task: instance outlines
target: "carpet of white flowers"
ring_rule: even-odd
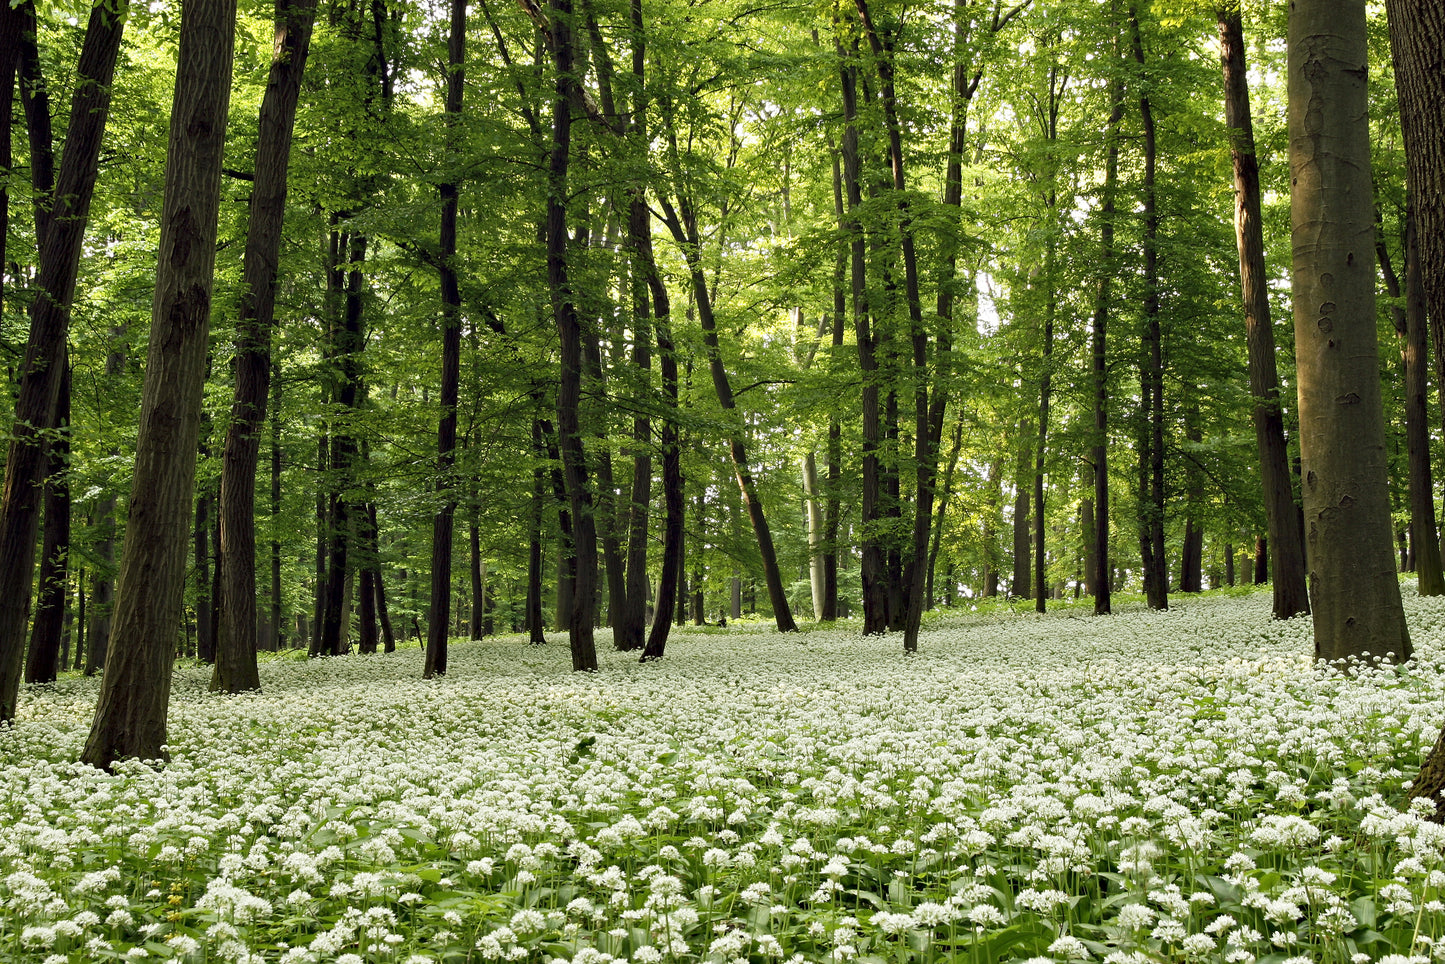
[[[1421,962],[1445,960],[1445,832],[1405,804],[1404,787],[1445,720],[1445,605],[1406,590],[1418,659],[1406,669],[1341,675],[1311,665],[1309,620],[1270,621],[1267,594],[1177,600],[1169,613],[954,616],[930,624],[916,658],[904,658],[899,638],[861,639],[854,627],[784,636],[758,629],[675,634],[664,661],[640,665],[599,638],[601,673],[572,675],[563,637],[536,648],[515,637],[454,645],[446,679],[421,681],[419,652],[263,665],[263,693],[225,699],[206,693],[206,670],[178,668],[170,717],[171,763],[104,774],[75,763],[93,712],[95,680],[72,679],[25,694],[19,724],[0,733],[0,960],[54,964],[105,959],[430,964],[434,962],[981,962],[1028,961]]]

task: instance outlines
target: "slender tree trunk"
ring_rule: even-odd
[[[271,650],[281,650],[284,639],[282,627],[282,545],[281,541],[282,475],[281,421],[280,417],[281,385],[278,366],[273,359],[271,378],[272,402],[269,415],[271,432],[270,473],[270,499],[272,538],[270,547],[271,587],[270,597],[272,621]]]
[[[1262,585],[1268,582],[1269,564],[1268,540],[1266,536],[1257,536],[1256,540],[1252,581],[1256,585]]]
[[[215,666],[210,686],[213,691],[234,693],[261,688],[257,666],[257,591],[255,531],[255,485],[272,371],[271,342],[292,136],[317,0],[276,0],[274,10],[275,39],[267,85],[258,117],[258,134],[235,344],[234,383],[231,417],[224,444],[220,492],[222,592],[216,601],[220,617]],[[273,632],[278,632],[276,602],[273,597]]]
[[[455,261],[457,253],[458,186],[455,180],[446,180],[439,188],[442,204],[439,265],[441,294],[442,363],[438,433],[436,490],[441,504],[433,520],[428,637],[423,676],[428,679],[445,674],[447,666],[447,631],[451,609],[451,575],[453,532],[456,506],[454,471],[460,374],[461,299]],[[444,106],[448,141],[455,141],[463,100],[466,21],[466,0],[451,0],[445,101]]]
[[[127,11],[123,2],[96,6],[91,12],[76,72],[78,79],[56,188],[51,230],[42,230],[36,295],[30,310],[30,332],[19,376],[19,389],[0,502],[0,723],[14,720],[27,640],[26,627],[38,532],[40,481],[45,459],[44,436],[55,424],[57,400],[64,367],[63,355],[82,244],[97,173],[99,152],[108,113],[113,75]]]
[[[1014,503],[1012,525],[1013,549],[1013,569],[1009,594],[1011,598],[1030,599],[1030,584],[1033,568],[1031,559],[1032,535],[1030,508],[1030,488],[1027,482],[1032,462],[1032,445],[1033,427],[1026,420],[1019,425],[1019,450],[1014,476]]]
[[[1115,273],[1115,214],[1119,153],[1119,129],[1124,110],[1124,93],[1122,80],[1117,73],[1109,81],[1111,112],[1107,123],[1105,172],[1100,209],[1099,270],[1091,333],[1093,407],[1093,439],[1091,453],[1093,480],[1094,543],[1093,548],[1095,615],[1111,613],[1111,567],[1109,554],[1108,413],[1107,327],[1112,305],[1112,284]]]
[[[1409,557],[1405,570],[1418,573],[1418,593],[1423,596],[1445,594],[1445,577],[1441,571],[1441,555],[1434,503],[1429,444],[1428,402],[1428,363],[1426,306],[1420,269],[1418,240],[1415,227],[1414,198],[1409,196],[1405,210],[1403,240],[1406,276],[1403,289],[1385,240],[1378,207],[1376,211],[1376,250],[1387,293],[1392,300],[1391,314],[1396,332],[1400,339],[1404,389],[1404,408],[1409,470]]]
[[[568,628],[573,671],[596,671],[598,665],[593,631],[597,569],[596,519],[590,490],[579,415],[583,358],[582,332],[569,275],[566,201],[573,111],[580,97],[574,70],[575,54],[572,35],[572,0],[549,0],[552,48],[556,79],[547,207],[547,275],[555,324],[559,333],[561,368],[557,405],[558,435],[565,483],[574,527],[572,546],[575,562],[575,586]]]
[[[469,560],[468,571],[472,602],[468,623],[468,638],[476,641],[483,637],[482,624],[486,609],[485,602],[485,580],[484,573],[485,565],[481,553],[479,524],[476,514],[476,506],[471,506],[469,524]]]
[[[540,421],[534,418],[532,422],[531,433],[534,464],[532,472],[533,479],[529,535],[528,572],[525,622],[531,644],[545,644],[542,600],[543,586],[543,522],[546,496],[546,469],[542,461],[546,458],[546,449]]]
[[[394,652],[396,648],[396,637],[390,617],[384,581],[380,573],[379,558],[377,507],[373,502],[367,506],[368,528],[371,538],[372,559],[375,566],[373,585],[375,596],[375,609],[380,627],[383,651],[387,653]]]
[[[329,535],[324,608],[320,632],[320,651],[327,656],[342,656],[348,649],[346,586],[353,567],[350,550],[353,537],[353,503],[349,491],[358,449],[354,429],[346,422],[357,409],[362,376],[361,369],[363,298],[364,282],[362,272],[368,242],[364,234],[343,234],[341,248],[345,250],[348,267],[343,322],[336,334],[334,353],[340,380],[335,399],[343,421],[332,430],[331,451],[332,490],[329,500]]]
[[[956,423],[951,443],[949,457],[943,480],[936,518],[933,526],[932,543],[928,561],[928,581],[926,591],[930,607],[934,599],[934,578],[937,561],[941,547],[943,528],[947,510],[952,500],[954,481],[960,456],[964,423],[961,415]]]
[[[313,658],[325,655],[322,645],[321,628],[325,614],[327,575],[327,564],[329,557],[329,504],[326,479],[329,472],[330,448],[328,433],[323,431],[318,434],[317,446],[316,503],[315,507],[316,537],[313,610],[308,655]]]
[[[870,327],[866,272],[867,268],[866,239],[861,220],[862,193],[857,121],[858,112],[856,52],[850,52],[839,43],[842,99],[846,124],[841,143],[843,177],[847,198],[847,218],[840,217],[840,225],[849,242],[851,308],[862,376],[861,528],[862,554],[861,571],[864,635],[881,635],[887,631],[886,564],[882,527],[880,452],[882,438],[877,337]]]
[[[6,3],[0,6],[0,173],[4,179],[0,184],[0,311],[5,305],[5,272],[9,226],[9,177],[13,166],[12,147],[12,122],[17,78],[21,56],[22,20],[19,8]]]
[[[646,406],[639,405],[633,421],[633,470],[627,516],[627,551],[625,581],[615,639],[617,648],[629,651],[646,649],[646,611],[648,590],[647,551],[652,478],[651,446],[652,429]],[[636,254],[641,245],[641,235],[651,230],[650,214],[642,198],[634,197],[629,207],[628,242],[635,255],[632,267],[633,280],[632,363],[637,377],[650,386],[652,332],[651,328],[649,291],[646,278],[652,269],[644,265]]]
[[[1292,275],[1304,497],[1316,658],[1333,661],[1354,658],[1407,660],[1412,652],[1390,545],[1391,529],[1375,315],[1372,199],[1366,79],[1367,41],[1365,0],[1294,0],[1289,19],[1289,115],[1294,259]]]
[[[212,548],[210,543],[211,529],[211,494],[209,486],[204,486],[195,501],[195,522],[193,538],[194,552],[196,637],[196,654],[202,663],[212,663],[215,658],[215,638],[211,631],[213,610]],[[200,456],[203,460],[209,454],[203,442],[200,449]]]
[[[1084,549],[1083,554],[1083,580],[1084,592],[1091,596],[1097,595],[1097,585],[1095,581],[1099,576],[1095,555],[1097,551],[1097,540],[1095,532],[1095,519],[1094,504],[1092,498],[1086,498],[1081,501],[1080,512],[1080,524],[1083,536]]]
[[[92,728],[81,758],[93,766],[108,768],[120,758],[166,758],[166,721],[175,635],[180,624],[185,562],[185,524],[191,508],[208,338],[221,176],[234,47],[235,0],[188,0],[183,8],[153,311],[128,524],[118,581],[114,633]]]
[[[63,354],[62,363],[66,369],[62,378],[57,407],[57,435],[50,443],[45,485],[45,512],[43,545],[39,575],[39,598],[31,635],[25,674],[26,683],[46,683],[55,681],[61,663],[58,659],[64,625],[68,592],[67,571],[70,546],[71,510],[68,476],[70,446],[71,373],[68,358]]]
[[[1218,20],[1225,91],[1225,119],[1230,130],[1235,190],[1235,221],[1245,320],[1250,388],[1254,400],[1253,417],[1263,487],[1268,538],[1274,546],[1273,616],[1282,619],[1309,611],[1303,533],[1294,494],[1284,430],[1264,251],[1259,176],[1250,109],[1242,20],[1237,4],[1220,8]]]
[[[1159,232],[1160,220],[1157,185],[1157,140],[1152,101],[1147,90],[1140,93],[1139,106],[1143,136],[1144,166],[1142,189],[1144,278],[1144,296],[1139,374],[1141,394],[1139,444],[1139,537],[1147,604],[1152,610],[1168,609],[1168,581],[1165,542],[1163,415],[1164,369],[1160,311]],[[1148,72],[1137,8],[1131,4],[1129,14],[1132,52],[1142,78]]]

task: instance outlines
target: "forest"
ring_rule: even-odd
[[[1445,592],[1433,498],[1443,327],[1439,17],[1423,3],[1350,4],[1350,31],[1272,3],[1008,2],[658,5],[589,0],[431,6],[394,0],[142,6],[108,0],[88,9],[23,1],[5,9],[3,346],[12,398],[0,536],[0,719],[14,719],[22,686],[105,669],[90,761],[161,755],[171,663],[179,656],[214,666],[212,688],[231,694],[257,688],[257,652],[304,648],[312,657],[422,646],[426,677],[446,674],[449,638],[566,632],[573,669],[596,669],[596,626],[620,650],[661,659],[671,624],[854,619],[862,635],[898,632],[915,652],[924,614],[999,598],[1048,605],[1087,595],[1100,615],[1124,592],[1161,611],[1180,593],[1269,581],[1277,619],[1312,611],[1317,657],[1410,658],[1397,571],[1416,572],[1421,595]]]
[[[0,958],[39,964],[148,959],[245,964],[622,964],[1204,962],[1215,964],[1428,964],[1445,959],[1445,590],[1435,498],[1445,386],[1445,9],[1435,0],[517,0],[96,1],[0,2],[0,351],[8,390],[0,513]]]

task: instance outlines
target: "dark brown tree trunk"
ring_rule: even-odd
[[[258,133],[235,343],[234,382],[231,418],[225,438],[220,490],[222,592],[216,602],[220,615],[215,667],[210,686],[213,691],[235,693],[261,688],[257,666],[257,591],[255,531],[255,490],[262,427],[265,423],[272,368],[271,345],[291,143],[317,0],[276,0],[274,10],[275,41],[268,80],[258,118]]]
[[[1160,214],[1158,208],[1157,174],[1157,140],[1152,100],[1146,89],[1138,96],[1145,155],[1142,185],[1144,286],[1142,349],[1140,355],[1141,417],[1139,464],[1139,535],[1147,604],[1152,610],[1168,609],[1168,581],[1165,540],[1164,444],[1164,376],[1163,343],[1160,319],[1159,241]],[[1133,56],[1143,78],[1149,75],[1136,5],[1131,5],[1129,12]]]
[[[470,511],[471,517],[469,521],[469,555],[468,572],[472,605],[469,613],[468,626],[468,639],[478,640],[483,637],[483,618],[486,611],[485,598],[486,591],[484,570],[485,566],[481,553],[479,524],[476,515],[476,509],[474,505]]]
[[[370,559],[373,575],[372,584],[375,598],[374,606],[380,629],[383,652],[394,652],[396,648],[396,637],[389,613],[385,584],[380,571],[379,530],[376,505],[372,503],[366,507]]]
[[[861,492],[860,519],[862,559],[861,572],[864,635],[882,635],[888,628],[885,548],[883,544],[880,451],[882,438],[877,337],[870,327],[866,274],[867,268],[866,239],[861,220],[862,195],[857,120],[858,115],[856,50],[849,50],[840,43],[838,47],[845,126],[841,144],[843,178],[847,199],[846,216],[840,215],[840,228],[849,241],[851,311],[862,376],[861,403],[862,409]]]
[[[1235,224],[1239,253],[1251,393],[1254,399],[1253,418],[1264,493],[1268,538],[1275,548],[1273,592],[1273,617],[1283,619],[1309,611],[1303,533],[1294,496],[1283,425],[1274,333],[1270,316],[1267,269],[1265,265],[1258,163],[1254,144],[1241,16],[1237,4],[1220,8],[1218,19],[1225,92],[1225,116],[1230,129],[1235,189]]]
[[[1268,582],[1269,564],[1268,539],[1264,536],[1257,536],[1253,561],[1253,569],[1252,582],[1256,585],[1262,585]]]
[[[1085,594],[1092,596],[1096,595],[1096,585],[1095,581],[1098,576],[1097,565],[1095,557],[1097,542],[1095,534],[1095,517],[1093,499],[1086,498],[1081,501],[1080,512],[1080,523],[1083,539],[1083,585]]]
[[[56,679],[60,663],[59,658],[68,592],[67,570],[70,546],[71,510],[68,477],[70,445],[71,373],[67,356],[62,355],[62,363],[65,367],[57,404],[57,435],[50,441],[44,500],[45,511],[43,544],[39,574],[39,598],[31,633],[25,676],[26,683],[49,683]]]
[[[98,168],[98,157],[109,108],[112,79],[127,12],[124,2],[92,8],[76,72],[78,79],[51,213],[52,230],[37,230],[42,243],[26,353],[19,374],[19,389],[0,503],[0,723],[14,720],[27,640],[27,622],[39,520],[40,479],[45,460],[44,435],[55,425],[56,405],[64,367],[62,360],[83,239]]]
[[[457,252],[458,184],[450,179],[438,187],[442,203],[439,268],[442,300],[441,313],[442,344],[440,406],[438,429],[436,490],[441,504],[433,520],[428,637],[423,676],[428,679],[445,674],[447,666],[447,629],[451,611],[451,575],[453,532],[456,505],[454,472],[460,375],[461,299],[455,261]],[[448,140],[455,140],[463,101],[466,21],[466,0],[451,0],[445,99],[444,106]]]
[[[96,576],[90,604],[91,621],[88,627],[84,669],[87,675],[94,675],[103,665],[110,633],[114,583],[116,511],[117,497],[113,488],[109,488],[94,510],[94,526],[99,534],[93,550],[92,560]],[[108,353],[105,368],[105,384],[108,390],[123,371],[126,354],[116,346]],[[111,333],[118,339],[124,329],[116,329]]]
[[[663,416],[660,438],[664,508],[662,564],[652,622],[642,656],[643,660],[661,659],[664,654],[673,611],[683,599],[682,578],[685,537],[684,522],[684,484],[678,428],[679,386],[678,356],[670,325],[670,298],[656,265],[649,232],[638,237],[640,260],[644,268],[650,295],[662,388]],[[634,4],[634,26],[639,27],[640,4]]]
[[[1414,210],[1415,199],[1409,196],[1404,214],[1403,247],[1406,267],[1403,290],[1383,233],[1378,206],[1376,210],[1376,250],[1387,294],[1392,300],[1391,313],[1397,335],[1400,339],[1404,389],[1404,408],[1409,471],[1409,535],[1410,557],[1405,571],[1418,572],[1418,593],[1423,596],[1445,595],[1445,576],[1442,572],[1440,545],[1434,504],[1428,417],[1428,326]]]
[[[272,532],[270,567],[271,565],[271,588],[270,597],[272,622],[270,650],[282,649],[285,636],[282,626],[282,587],[281,583],[282,551],[280,518],[282,506],[282,461],[280,409],[281,399],[281,385],[278,366],[273,359],[273,369],[271,374],[272,396],[271,408],[269,413],[271,433],[270,472],[270,501]]]
[[[649,582],[647,567],[647,548],[652,478],[651,454],[652,432],[647,406],[639,405],[633,421],[633,472],[627,516],[627,549],[625,582],[615,627],[615,647],[626,652],[645,649],[646,609]],[[639,252],[642,235],[651,229],[650,214],[642,197],[634,197],[629,207],[628,243],[634,254],[632,269],[633,306],[632,335],[633,340],[632,361],[636,376],[650,386],[651,338],[650,300],[646,277],[650,269],[642,264]]]
[[[926,587],[926,595],[931,608],[935,597],[935,572],[942,541],[942,533],[947,511],[952,499],[954,482],[961,453],[961,446],[964,423],[961,416],[956,423],[951,443],[948,461],[943,480],[936,518],[933,526],[932,541],[928,562],[928,579]]]
[[[212,594],[213,583],[211,562],[212,550],[210,541],[211,531],[211,494],[209,486],[203,486],[195,501],[195,521],[193,539],[194,551],[196,642],[196,654],[201,662],[210,663],[215,659],[215,638],[211,631],[213,623]],[[200,449],[200,457],[205,458],[208,454],[203,442]]]
[[[534,418],[531,427],[532,451],[534,461],[531,508],[529,528],[528,570],[525,623],[531,644],[545,644],[542,598],[543,590],[543,524],[546,496],[546,448],[540,421]]]
[[[364,279],[362,272],[368,241],[361,233],[342,234],[339,249],[345,251],[348,268],[342,324],[334,333],[335,343],[331,353],[337,367],[339,381],[335,395],[336,404],[342,414],[342,421],[332,431],[330,464],[332,483],[328,509],[328,550],[324,607],[320,631],[320,647],[322,655],[339,656],[347,652],[349,644],[346,622],[348,612],[346,587],[354,565],[350,557],[354,532],[350,482],[358,452],[357,440],[347,418],[357,409],[362,376],[361,365]]]
[[[315,513],[316,539],[313,610],[308,651],[310,657],[323,656],[321,628],[325,613],[327,576],[327,564],[329,557],[329,503],[326,479],[329,470],[330,448],[328,433],[323,431],[318,434],[317,446],[316,497]],[[333,252],[336,246],[336,236],[333,231]]]
[[[0,310],[5,306],[5,272],[9,224],[9,178],[12,168],[12,123],[16,84],[21,56],[22,21],[19,8],[6,3],[0,6],[0,174],[5,178],[0,183]]]
[[[1011,598],[1030,599],[1030,584],[1033,572],[1031,557],[1032,541],[1032,531],[1030,509],[1030,487],[1027,483],[1033,461],[1031,447],[1033,427],[1025,421],[1020,424],[1018,437],[1020,446],[1014,476],[1014,501],[1012,525],[1013,569],[1009,593]]]
[[[574,294],[569,279],[567,217],[566,206],[572,117],[581,96],[573,70],[575,55],[572,32],[572,0],[550,0],[552,53],[556,74],[552,139],[549,163],[547,211],[547,276],[553,314],[559,337],[561,374],[557,404],[558,420],[557,431],[565,484],[574,527],[572,547],[575,564],[575,585],[568,628],[573,670],[590,672],[598,669],[593,629],[596,600],[597,554],[596,520],[590,491],[580,418],[583,340]]]
[[[1412,651],[1390,544],[1391,526],[1375,312],[1374,230],[1367,83],[1368,49],[1365,1],[1297,0],[1289,8],[1288,83],[1293,259],[1292,274],[1303,487],[1316,658],[1331,661],[1353,658],[1408,660]]]
[[[1198,466],[1192,459],[1185,466],[1186,489],[1185,496],[1185,530],[1182,546],[1179,582],[1180,591],[1186,593],[1197,593],[1203,590],[1203,530],[1200,521],[1204,505],[1204,478]],[[1202,442],[1197,399],[1190,397],[1185,400],[1185,439],[1196,447]]]
[[[1094,613],[1100,615],[1111,613],[1111,564],[1109,555],[1108,410],[1107,326],[1112,306],[1112,283],[1117,270],[1115,262],[1115,215],[1119,152],[1119,129],[1124,110],[1123,80],[1115,73],[1108,83],[1111,111],[1107,124],[1105,171],[1100,207],[1099,270],[1091,331],[1093,415],[1093,437],[1090,460],[1093,472],[1093,503],[1094,521],[1093,566]]]
[[[183,8],[153,310],[128,525],[119,574],[113,636],[92,729],[80,759],[103,769],[124,758],[166,758],[166,721],[175,635],[180,624],[185,566],[185,528],[191,510],[203,382],[205,374],[221,176],[234,47],[235,0],[189,0]]]
[[[1226,544],[1224,548],[1225,582],[1227,586],[1232,587],[1236,586],[1235,561],[1235,550],[1232,544]]]

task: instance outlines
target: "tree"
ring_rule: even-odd
[[[1250,107],[1241,12],[1236,4],[1219,8],[1218,24],[1225,91],[1225,120],[1231,132],[1231,150],[1235,189],[1235,223],[1246,330],[1250,390],[1254,400],[1252,412],[1263,489],[1268,543],[1273,546],[1273,618],[1283,619],[1309,611],[1303,535],[1293,493],[1281,408],[1273,326],[1271,320],[1262,221],[1259,172]]]
[[[126,0],[98,4],[92,9],[77,68],[78,81],[72,100],[71,118],[56,184],[54,207],[48,212],[53,229],[37,231],[40,247],[37,294],[30,308],[30,331],[20,377],[13,434],[6,463],[4,487],[0,497],[0,723],[14,720],[26,643],[26,624],[38,527],[39,481],[45,458],[44,436],[54,427],[64,365],[62,361],[82,245],[97,175],[99,154],[109,108],[112,80],[127,12]]]
[[[1375,315],[1374,228],[1367,107],[1367,54],[1365,1],[1296,0],[1289,18],[1288,81],[1292,232],[1294,255],[1292,278],[1300,421],[1301,463],[1316,657],[1332,661],[1357,658],[1406,660],[1412,654],[1393,557]]]
[[[225,438],[219,499],[221,578],[219,629],[211,689],[231,693],[258,688],[255,520],[255,485],[262,427],[266,418],[272,372],[271,341],[292,139],[302,78],[309,50],[317,0],[277,0],[275,7],[275,44],[266,91],[261,105],[250,212],[242,270],[242,294],[237,328],[232,416]]]
[[[235,0],[186,0],[182,8],[179,51],[171,121],[151,329],[127,532],[122,552],[110,651],[90,735],[81,760],[104,769],[123,758],[166,759],[166,724],[175,636],[179,624],[185,571],[186,523],[191,508],[213,282],[221,174],[234,52]]]
[[[437,491],[442,503],[433,520],[431,597],[427,652],[425,656],[424,678],[444,675],[447,665],[447,637],[451,598],[450,584],[454,519],[457,502],[452,472],[455,456],[460,369],[461,299],[456,270],[458,201],[458,184],[453,176],[438,186],[442,202],[439,267],[442,307],[441,311],[442,345],[441,383],[437,449]],[[466,14],[466,0],[452,0],[450,7],[450,27],[444,107],[448,138],[454,146],[463,97]],[[473,606],[482,606],[483,599],[474,599]]]

